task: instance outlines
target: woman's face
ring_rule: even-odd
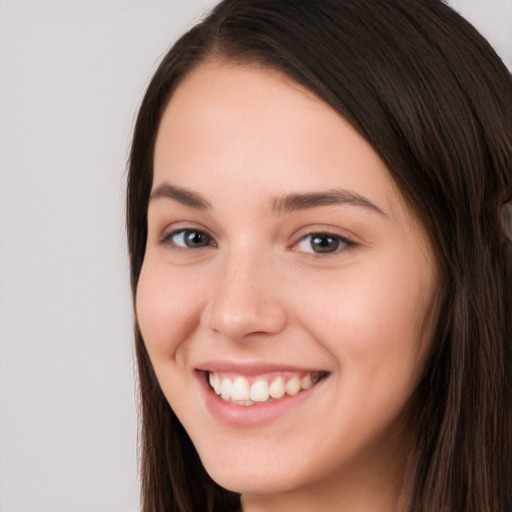
[[[148,212],[148,242],[137,291],[137,317],[153,367],[163,392],[194,443],[207,471],[221,486],[249,495],[277,495],[322,488],[317,500],[333,486],[350,479],[347,493],[364,483],[381,492],[391,488],[402,468],[405,436],[399,417],[421,374],[428,346],[427,310],[433,300],[436,283],[433,259],[424,237],[376,153],[340,115],[309,92],[275,72],[252,66],[211,63],[200,66],[179,86],[166,109],[158,133],[154,157],[154,181]]]

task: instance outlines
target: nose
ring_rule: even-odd
[[[278,271],[268,258],[260,257],[254,254],[249,256],[241,254],[227,258],[218,274],[203,316],[206,327],[223,336],[235,341],[242,341],[279,333],[286,327],[287,321],[286,311],[282,298],[281,280]]]

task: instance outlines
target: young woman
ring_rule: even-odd
[[[223,0],[205,20],[185,34],[165,57],[147,89],[136,124],[130,162],[128,193],[128,228],[142,412],[142,487],[144,512],[191,511],[509,512],[512,508],[511,253],[510,226],[505,220],[512,195],[512,83],[508,71],[487,42],[455,12],[438,0],[322,0]]]

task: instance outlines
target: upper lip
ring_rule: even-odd
[[[211,372],[222,372],[250,376],[255,376],[275,372],[301,372],[305,373],[324,372],[328,373],[322,369],[307,367],[300,365],[291,365],[288,363],[264,362],[246,361],[248,362],[225,360],[208,360],[195,365],[196,371]]]

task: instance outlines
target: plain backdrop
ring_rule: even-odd
[[[139,505],[137,474],[137,430],[135,370],[132,342],[132,318],[124,227],[124,189],[126,161],[133,122],[143,91],[161,56],[177,36],[216,2],[207,0],[0,0],[0,512],[136,512]],[[512,70],[512,0],[453,0],[452,4],[485,34]]]

